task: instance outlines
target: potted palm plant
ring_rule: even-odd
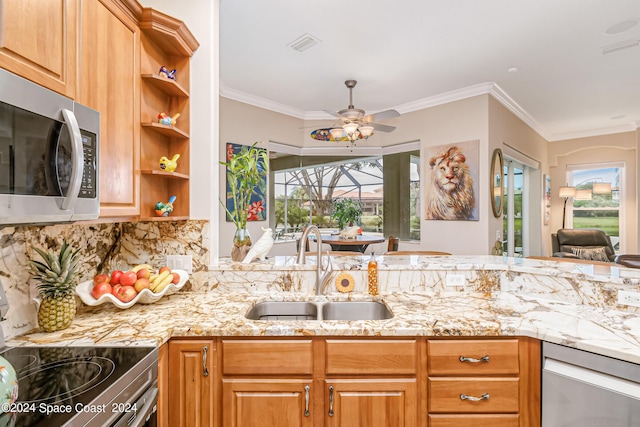
[[[337,220],[339,229],[342,230],[346,226],[352,226],[359,223],[362,215],[362,208],[360,202],[356,200],[348,198],[336,199],[333,203],[333,213],[332,218]]]
[[[226,168],[228,188],[225,201],[219,200],[226,212],[233,222],[236,228],[233,241],[234,246],[230,255],[234,261],[242,261],[249,250],[252,243],[247,227],[247,221],[253,208],[260,208],[252,206],[251,199],[254,194],[258,194],[257,189],[261,184],[266,183],[265,179],[268,173],[268,162],[267,151],[256,147],[257,142],[250,147],[243,146],[238,153],[227,152],[227,162],[219,162]],[[261,188],[263,195],[267,188]],[[226,205],[229,199],[231,208]]]

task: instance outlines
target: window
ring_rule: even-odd
[[[336,230],[338,225],[331,218],[333,201],[340,198],[350,198],[360,201],[362,208],[361,224],[365,233],[398,236],[403,239],[420,239],[420,204],[419,151],[410,151],[379,156],[353,157],[284,155],[279,153],[273,153],[270,160],[271,184],[270,223],[279,238],[294,238],[306,224],[314,224],[321,228]]]
[[[624,165],[617,163],[611,164],[585,165],[567,165],[567,182],[576,188],[576,195],[573,200],[572,210],[569,227],[576,228],[596,228],[605,231],[611,238],[615,251],[620,250],[621,222],[620,216],[622,211],[621,200],[621,178]]]

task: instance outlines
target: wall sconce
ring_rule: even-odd
[[[563,215],[562,228],[565,229],[566,209],[567,200],[576,196],[576,188],[571,186],[564,186],[559,188],[559,197],[563,197],[565,199],[564,202]]]

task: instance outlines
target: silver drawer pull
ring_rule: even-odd
[[[310,390],[310,386],[306,385],[304,388],[305,392],[305,408],[304,415],[305,417],[309,417],[310,415],[309,406],[310,394],[309,396]]]
[[[334,390],[333,386],[329,386],[329,409],[328,416],[333,417],[334,415],[333,407],[334,399]]]
[[[203,348],[203,355],[202,359],[203,369],[203,376],[206,377],[208,376],[207,360],[208,346],[205,345]]]
[[[488,400],[490,399],[490,395],[488,393],[484,393],[486,394],[483,394],[479,397],[472,396],[464,394],[461,394],[460,397],[461,400],[477,401]]]
[[[461,356],[459,358],[460,362],[464,362],[477,363],[484,362],[486,363],[490,361],[490,356],[486,355],[480,358],[476,358]]]

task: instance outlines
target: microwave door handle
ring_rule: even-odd
[[[66,109],[62,109],[62,114],[67,125],[72,143],[72,173],[66,197],[64,197],[62,204],[62,208],[64,211],[73,207],[78,196],[82,182],[82,178],[84,165],[84,154],[81,133],[75,116],[72,111]]]

